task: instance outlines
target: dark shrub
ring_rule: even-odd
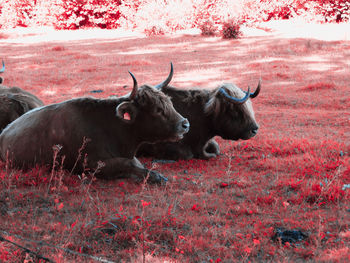
[[[240,23],[235,22],[235,21],[232,20],[224,23],[223,24],[221,34],[224,39],[235,39],[241,36],[242,34],[242,32],[240,30]]]
[[[213,36],[217,34],[218,29],[216,25],[211,21],[209,20],[207,20],[200,25],[201,35],[206,36]]]

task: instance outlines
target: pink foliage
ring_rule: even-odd
[[[57,14],[57,21],[55,26],[60,29],[75,29],[83,27],[117,28],[118,24],[118,20],[120,16],[118,8],[122,1],[118,0],[63,0],[58,6],[63,10]]]
[[[0,9],[0,27],[10,28],[18,26],[49,25],[59,29],[75,29],[83,27],[115,28],[119,27],[128,28],[138,28],[145,30],[147,34],[158,34],[196,27],[202,29],[204,35],[210,35],[216,31],[220,30],[222,26],[230,21],[237,23],[252,23],[277,19],[287,19],[299,16],[303,16],[310,20],[316,20],[320,22],[337,22],[348,21],[350,17],[350,1],[342,0],[333,1],[325,0],[315,0],[311,1],[301,0],[277,0],[253,0],[232,2],[227,0],[190,0],[186,1],[174,0],[168,1],[150,0],[126,1],[116,0],[54,0],[50,1],[40,0],[3,0]]]

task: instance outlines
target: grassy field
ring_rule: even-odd
[[[262,77],[262,92],[253,102],[257,120],[260,126],[258,135],[249,141],[225,141],[217,137],[223,154],[209,161],[195,160],[166,163],[140,159],[147,167],[159,171],[170,179],[166,186],[138,184],[130,180],[103,181],[94,179],[90,174],[73,175],[61,170],[53,171],[38,167],[27,173],[10,169],[6,163],[0,163],[0,237],[20,245],[54,262],[321,262],[347,262],[350,258],[350,202],[350,41],[345,39],[321,39],[296,36],[291,37],[261,30],[262,34],[245,34],[241,39],[232,40],[189,34],[147,37],[136,35],[122,35],[120,31],[112,31],[108,36],[92,29],[87,31],[61,32],[51,35],[30,31],[8,31],[0,33],[0,57],[6,61],[5,85],[22,87],[35,94],[48,104],[82,96],[105,98],[112,94],[123,95],[131,90],[132,81],[127,71],[132,71],[140,83],[157,84],[167,76],[171,60],[175,71],[172,85],[180,87],[198,87],[210,89],[223,82],[234,82],[245,91],[248,85],[254,88]],[[0,262],[46,262],[9,242],[0,242]],[[278,228],[303,231],[308,237],[295,244],[272,239]]]

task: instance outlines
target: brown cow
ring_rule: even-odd
[[[20,88],[16,87],[11,87],[9,88],[0,84],[0,132],[10,123],[25,113],[30,110],[45,105],[42,101],[34,95]],[[0,73],[3,73],[5,70],[5,65],[3,60],[2,62],[2,69],[0,69]],[[3,83],[3,78],[0,77],[0,83]]]
[[[184,134],[189,131],[189,122],[176,112],[169,97],[150,86],[144,85],[139,88],[135,77],[130,72],[134,82],[133,90],[129,96],[112,99],[78,98],[42,107],[28,112],[7,126],[0,135],[0,154],[3,161],[8,157],[16,167],[25,168],[39,164],[52,165],[53,155],[53,146],[58,145],[62,146],[60,154],[65,155],[64,168],[69,169],[77,168],[73,171],[81,173],[84,165],[75,166],[79,150],[82,144],[84,137],[90,139],[83,152],[87,154],[87,167],[91,169],[96,168],[100,160],[105,164],[95,176],[103,178],[112,178],[129,176],[139,181],[149,175],[149,182],[158,183],[168,180],[157,172],[145,169],[135,157],[135,153],[140,144],[144,142],[175,141],[182,139]]]
[[[233,140],[237,140],[241,139],[246,140],[256,135],[259,127],[256,122],[250,98],[255,98],[260,92],[261,85],[260,80],[255,93],[250,93],[250,87],[246,93],[233,84],[222,84],[213,90],[201,89],[180,89],[165,85],[156,87],[170,97],[176,110],[182,115],[188,119],[191,124],[191,130],[186,134],[182,140],[178,142],[157,144],[145,144],[140,147],[137,154],[139,156],[150,156],[161,159],[173,159],[171,160],[198,158],[201,159],[208,159],[217,156],[220,152],[218,144],[213,138],[215,136],[220,136],[224,139]]]

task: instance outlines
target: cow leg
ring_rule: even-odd
[[[170,160],[178,160],[182,159],[184,160],[188,160],[193,158],[193,154],[191,149],[188,145],[181,143],[167,143],[162,146],[164,149],[159,157],[162,158]]]
[[[122,158],[118,157],[120,158],[115,158],[104,160],[104,167],[101,168],[100,172],[96,174],[97,177],[102,178],[110,179],[117,178],[122,178],[129,177],[139,182],[143,182],[148,175],[148,182],[152,183],[156,183],[160,184],[166,182],[168,179],[164,177],[159,173],[155,171],[146,169],[139,161],[135,156],[133,159]]]
[[[138,153],[139,156],[151,156],[155,159],[176,160],[182,159],[186,160],[191,159],[193,158],[193,154],[191,149],[188,145],[180,143],[164,143],[160,144],[152,145],[154,144],[148,144],[142,145]]]
[[[216,155],[220,154],[220,148],[218,144],[215,140],[216,139],[212,139],[208,141],[204,147],[205,152],[210,153],[216,154]]]
[[[201,158],[206,159],[208,159],[216,157],[220,152],[220,148],[218,144],[215,140],[216,139],[210,139],[203,147],[202,152],[203,156],[202,154]]]

